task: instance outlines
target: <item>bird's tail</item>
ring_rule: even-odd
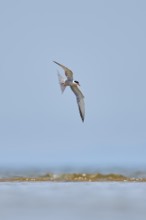
[[[66,87],[64,84],[65,83],[65,79],[60,75],[59,71],[57,71],[58,73],[58,78],[60,86],[62,93],[63,93]]]

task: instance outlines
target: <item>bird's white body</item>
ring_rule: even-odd
[[[84,121],[85,115],[85,111],[84,96],[80,90],[79,90],[78,86],[80,85],[78,81],[74,81],[73,78],[73,72],[69,69],[63,65],[58,63],[59,62],[53,61],[55,63],[63,68],[65,72],[65,74],[67,78],[66,80],[61,76],[59,72],[58,71],[58,76],[59,82],[61,89],[62,93],[63,93],[66,87],[69,86],[76,96],[78,106],[80,115],[82,120],[83,121]]]

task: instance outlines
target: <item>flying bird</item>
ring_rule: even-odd
[[[52,61],[55,63],[61,67],[62,67],[65,72],[65,74],[67,78],[66,81],[59,73],[58,71],[58,76],[59,82],[61,89],[62,93],[63,93],[66,87],[69,86],[70,86],[70,87],[74,94],[75,94],[78,106],[80,115],[83,122],[84,122],[85,115],[85,111],[84,96],[80,90],[78,86],[80,86],[79,82],[75,80],[73,80],[73,72],[69,69],[63,65],[55,61]]]

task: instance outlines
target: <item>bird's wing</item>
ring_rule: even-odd
[[[63,68],[65,72],[65,74],[68,80],[73,80],[73,72],[69,69],[63,65],[58,63],[59,62],[53,61],[55,63]]]
[[[85,115],[85,109],[84,96],[77,86],[70,86],[71,90],[73,91],[76,96],[78,106],[80,115],[82,120],[83,121],[84,121]]]

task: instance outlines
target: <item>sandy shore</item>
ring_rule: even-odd
[[[10,177],[0,178],[0,182],[33,182],[31,181],[37,182],[41,181],[43,182],[47,181],[54,182],[98,182],[102,181],[109,182],[107,181],[114,182],[146,182],[146,178],[140,178],[128,177],[118,174],[112,174],[114,173],[107,174],[95,173],[91,174],[81,173],[74,173],[56,174],[49,173],[47,174],[35,177],[25,176],[18,176]]]

